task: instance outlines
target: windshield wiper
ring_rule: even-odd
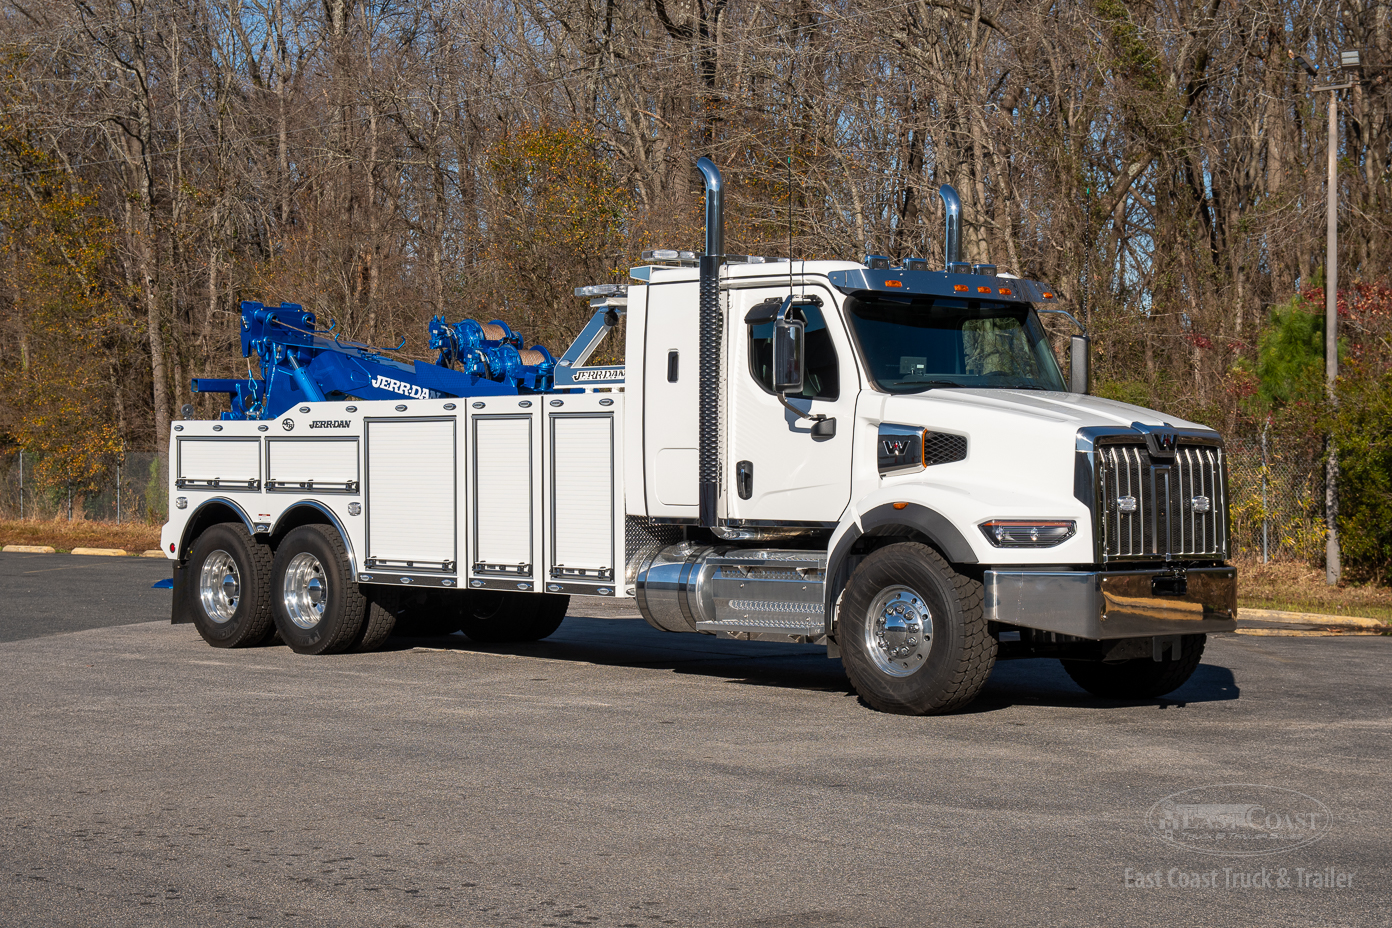
[[[947,380],[907,380],[903,381],[891,382],[891,385],[896,386],[910,385],[933,386],[965,387],[965,385],[955,381]]]

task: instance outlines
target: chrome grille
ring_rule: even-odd
[[[1140,559],[1162,557],[1227,557],[1227,545],[1225,460],[1222,447],[1180,443],[1173,457],[1152,457],[1145,444],[1099,444],[1096,457],[1099,523],[1105,557]]]

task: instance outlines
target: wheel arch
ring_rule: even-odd
[[[834,636],[837,605],[859,555],[867,554],[879,547],[901,541],[916,541],[929,545],[951,565],[977,565],[978,560],[969,543],[952,523],[938,512],[918,504],[885,504],[874,508],[861,515],[858,526],[853,524],[842,536],[829,554],[826,575],[826,597],[824,608],[828,621],[828,629]]]
[[[205,531],[213,525],[230,522],[241,522],[250,534],[255,534],[253,523],[243,508],[233,500],[223,497],[214,497],[199,504],[186,521],[180,538],[176,559],[177,563],[182,564],[186,559],[195,540]]]
[[[272,529],[270,537],[272,546],[276,548],[287,533],[303,525],[316,524],[332,527],[339,535],[343,542],[347,555],[352,577],[356,581],[358,574],[358,564],[351,537],[342,522],[331,508],[315,500],[305,500],[295,504],[280,515]]]

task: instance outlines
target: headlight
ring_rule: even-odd
[[[1058,545],[1075,534],[1077,524],[1072,520],[1022,520],[1003,519],[987,521],[979,526],[988,540],[994,547],[1048,547]]]

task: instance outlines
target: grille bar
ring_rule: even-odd
[[[1226,557],[1228,544],[1226,519],[1225,478],[1226,461],[1222,448],[1209,445],[1180,444],[1172,460],[1152,458],[1144,444],[1101,444],[1097,450],[1098,524],[1103,536],[1103,552],[1107,559],[1143,559],[1169,556],[1190,557]]]

